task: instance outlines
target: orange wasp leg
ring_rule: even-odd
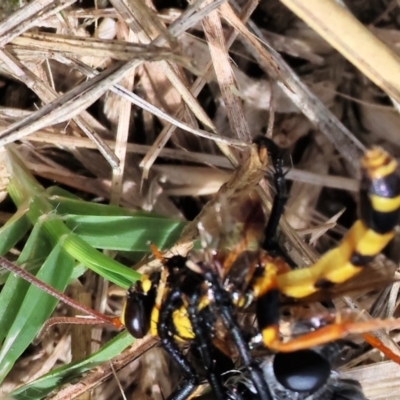
[[[370,334],[366,333],[365,332],[362,336],[366,342],[383,353],[386,357],[400,365],[400,356],[395,353],[386,346],[377,338]]]
[[[400,319],[390,319],[386,320],[372,319],[374,320],[356,322],[348,321],[334,323],[286,342],[282,342],[279,337],[279,333],[278,326],[271,326],[262,330],[262,336],[264,345],[272,350],[279,352],[291,352],[306,349],[324,344],[341,339],[351,334],[365,334],[372,331],[380,329],[400,329]]]

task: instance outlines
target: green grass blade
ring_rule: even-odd
[[[18,208],[26,208],[28,202],[30,204],[26,214],[33,226],[39,221],[41,221],[43,231],[54,246],[61,242],[66,251],[74,258],[85,265],[89,268],[115,283],[125,288],[129,287],[133,282],[140,278],[140,274],[128,268],[119,262],[108,257],[91,246],[78,236],[71,232],[56,212],[58,211],[49,202],[45,191],[36,181],[25,167],[18,156],[18,153],[8,149],[12,168],[12,173],[8,187],[9,194]]]
[[[17,313],[4,341],[0,353],[0,381],[2,381],[16,361],[35,337],[45,322],[50,316],[56,305],[58,300],[33,285],[30,285],[25,295]],[[37,277],[60,291],[64,290],[68,282],[74,267],[74,259],[64,251],[61,245],[55,246],[37,274]],[[14,278],[11,274],[9,280]],[[21,299],[21,295],[17,296]]]
[[[24,211],[19,211],[13,215],[0,229],[0,255],[4,255],[17,243],[18,243],[31,227],[31,224],[29,220],[26,216]]]
[[[82,361],[64,366],[53,371],[45,375],[33,382],[13,391],[10,395],[15,399],[19,399],[24,400],[28,399],[35,400],[39,400],[46,397],[51,391],[59,387],[63,384],[70,382],[98,365],[108,361],[118,355],[134,342],[134,338],[126,332],[122,332],[122,333],[102,347],[99,351]]]
[[[130,269],[117,261],[107,256],[95,249],[77,235],[70,233],[62,238],[64,248],[69,254],[92,270],[113,283],[126,289],[130,287],[134,282],[140,278],[140,273]]]
[[[112,205],[107,205],[84,201],[76,197],[62,196],[55,196],[53,195],[47,199],[58,214],[63,215],[76,214],[76,215],[119,216],[140,215],[152,217],[166,218],[155,214],[143,211],[134,211],[124,208]],[[66,193],[65,189],[62,193]]]
[[[149,251],[149,242],[153,243],[160,249],[166,248],[176,242],[185,224],[181,221],[175,221],[162,218],[158,218],[138,215],[132,216],[90,216],[68,215],[64,220],[67,226],[76,234],[94,247],[104,249],[126,251],[140,251],[144,252]]]
[[[1,344],[9,330],[20,307],[22,301],[29,287],[29,284],[23,280],[9,273],[7,280],[0,293],[0,342]],[[19,265],[26,264],[29,260],[29,266],[33,265],[33,268],[31,272],[35,274],[50,252],[52,248],[49,242],[41,232],[40,224],[37,224],[34,228],[18,260]],[[34,264],[31,260],[35,260]]]
[[[61,197],[62,198],[81,200],[79,197],[65,189],[61,188],[57,186],[52,186],[45,189],[50,201],[53,198]]]
[[[41,187],[26,168],[16,152],[11,149],[9,154],[12,171],[8,191],[19,211],[9,225],[0,230],[0,242],[4,234],[4,252],[13,246],[33,224],[34,228],[18,262],[32,264],[42,262],[37,277],[62,292],[70,280],[74,269],[75,260],[94,271],[106,279],[126,289],[141,275],[98,251],[97,248],[137,253],[149,251],[148,242],[154,242],[160,249],[172,245],[178,237],[185,224],[179,221],[172,221],[162,216],[141,212],[135,212],[118,207],[88,203],[81,200],[65,191],[54,188],[48,193]],[[41,290],[10,274],[0,296],[0,343],[4,340],[0,355],[0,383],[31,342],[44,322],[50,315],[57,301]],[[62,381],[73,374],[79,374],[93,367],[94,358],[90,358],[80,363],[80,367],[68,366],[53,375],[49,375],[48,380],[30,387],[32,398],[41,398],[34,395],[43,388],[43,393],[53,390]],[[104,353],[98,353],[100,362],[104,362],[108,347],[106,345]],[[120,354],[122,344],[118,350],[107,358]],[[128,334],[124,341],[131,343],[133,339]],[[49,193],[62,195],[49,197]],[[83,272],[81,267],[77,274]]]
[[[183,226],[183,222],[170,221],[166,218],[143,213],[118,218],[105,220],[96,215],[76,216],[76,222],[65,216],[66,221],[72,221],[69,228],[58,213],[61,206],[61,198],[57,204],[49,202],[46,191],[40,186],[25,167],[15,150],[9,150],[10,163],[12,167],[12,173],[8,187],[9,194],[19,209],[24,208],[30,203],[26,214],[30,222],[34,225],[40,220],[45,233],[55,246],[61,241],[65,250],[78,261],[110,281],[126,289],[141,277],[139,273],[106,256],[93,247],[113,250],[129,250],[139,252],[148,250],[148,241],[152,241],[161,248],[171,245],[178,237]],[[101,212],[105,219],[107,213],[124,214],[130,214],[118,207],[94,205],[83,202],[81,204],[85,212]],[[63,198],[64,204],[73,205],[77,208],[77,198]],[[93,248],[88,242],[92,238]]]

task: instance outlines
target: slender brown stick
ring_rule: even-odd
[[[92,323],[103,323],[110,324],[114,325],[118,329],[122,327],[122,323],[118,317],[113,317],[107,316],[92,309],[76,302],[69,297],[40,280],[33,275],[9,261],[4,257],[0,257],[0,266],[18,276],[28,282],[34,285],[43,291],[73,308],[80,311],[93,317],[95,322]]]

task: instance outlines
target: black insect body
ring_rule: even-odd
[[[400,209],[400,180],[396,172],[398,162],[379,147],[366,152],[362,160],[363,183],[361,187],[362,214],[339,246],[327,253],[315,264],[307,268],[292,270],[282,258],[282,253],[275,241],[276,230],[287,198],[281,150],[269,139],[259,137],[256,142],[261,152],[267,150],[272,158],[275,171],[274,179],[277,195],[274,200],[271,216],[264,230],[264,239],[260,241],[257,249],[247,250],[249,239],[253,234],[252,227],[261,209],[259,203],[250,209],[249,216],[244,224],[241,240],[227,252],[216,252],[205,260],[194,261],[191,254],[186,258],[178,256],[163,260],[165,274],[145,276],[130,290],[125,311],[125,325],[136,338],[148,333],[159,336],[163,346],[181,368],[185,379],[168,399],[185,400],[193,393],[201,378],[181,350],[180,343],[186,341],[196,346],[207,377],[217,400],[241,396],[239,387],[232,389],[220,375],[216,354],[216,323],[220,322],[228,338],[233,344],[245,369],[246,383],[241,385],[249,397],[253,393],[258,400],[286,399],[335,400],[350,398],[364,399],[358,383],[334,378],[330,360],[315,349],[329,342],[339,340],[342,330],[348,332],[372,329],[373,324],[353,323],[349,329],[345,322],[329,324],[316,331],[307,332],[287,342],[281,340],[279,329],[281,296],[303,298],[321,289],[321,281],[332,285],[344,282],[361,271],[372,257],[379,253],[393,237]],[[255,308],[258,328],[257,336],[265,348],[277,355],[259,360],[252,356],[248,329],[239,323],[238,315],[250,308]],[[242,267],[238,274],[238,265]]]
[[[124,313],[124,322],[131,333],[142,337],[149,332],[159,336],[162,345],[181,369],[185,379],[167,399],[172,400],[185,399],[189,397],[200,383],[202,379],[183,353],[180,346],[182,342],[191,342],[198,350],[207,379],[213,390],[216,399],[221,400],[226,399],[226,389],[223,384],[216,357],[220,353],[213,344],[214,336],[214,328],[216,320],[215,307],[211,306],[207,296],[208,289],[206,274],[196,272],[186,266],[187,259],[179,255],[165,260],[164,265],[167,275],[165,286],[165,293],[160,304],[157,303],[158,288],[161,283],[160,275],[152,275],[145,277],[131,288],[128,295]],[[262,376],[262,372],[258,365],[252,362],[248,342],[242,336],[241,329],[234,314],[234,308],[229,293],[222,287],[213,290],[213,297],[212,302],[218,302],[218,312],[221,308],[225,317],[229,319],[231,326],[235,331],[235,337],[240,346],[239,353],[251,369],[251,375],[255,377],[255,386],[260,393],[260,399],[265,400],[271,399],[268,388]]]
[[[321,347],[288,353],[280,353],[266,357],[260,361],[265,379],[271,391],[273,400],[366,400],[360,384],[356,380],[342,379],[332,366],[337,360],[343,347],[343,343],[335,342]],[[250,379],[244,373],[229,378],[226,385],[230,387],[229,396],[230,400],[258,400]]]

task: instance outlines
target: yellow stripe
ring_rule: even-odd
[[[361,161],[362,168],[366,170],[367,175],[372,179],[381,179],[386,177],[392,173],[397,169],[397,161],[384,150],[378,147],[374,147],[373,149],[367,151]]]
[[[361,267],[358,267],[354,266],[351,262],[347,262],[343,264],[338,268],[330,271],[330,272],[326,277],[327,280],[334,283],[342,283],[353,277],[358,274],[361,270]]]
[[[157,336],[158,336],[157,326],[159,318],[159,311],[157,307],[155,306],[154,306],[151,313],[150,332],[151,335],[156,337]]]
[[[187,340],[195,338],[194,337],[194,335],[191,323],[189,319],[187,314],[187,310],[185,307],[181,307],[181,308],[175,311],[174,312],[172,317],[175,328],[180,338]]]
[[[349,271],[347,264],[355,247],[358,238],[362,237],[365,232],[364,225],[358,220],[349,231],[341,244],[337,247],[326,253],[312,266],[305,268],[291,271],[285,274],[278,275],[277,280],[277,285],[280,291],[284,294],[291,297],[300,298],[308,296],[316,291],[315,284],[318,280],[325,278],[335,283],[339,283],[346,280],[351,276],[357,273],[357,268]]]
[[[121,323],[125,326],[126,325],[125,318],[125,313],[127,305],[128,298],[125,299],[127,300],[125,300],[121,311],[120,318]]]
[[[276,342],[278,338],[279,334],[278,326],[274,325],[275,326],[270,326],[262,330],[262,339],[265,346],[271,348],[272,344]]]
[[[353,253],[356,252],[364,256],[374,256],[380,253],[393,237],[393,232],[383,235],[381,235],[366,227],[359,219],[349,231],[339,246],[326,253],[312,266],[305,268],[291,271],[287,273],[277,276],[277,286],[282,293],[290,297],[299,298],[305,297],[317,291],[314,284],[321,279],[325,279],[333,283],[342,283],[359,273],[361,269],[351,264],[350,259]]]
[[[351,263],[351,258],[355,253],[366,257],[378,255],[394,236],[394,231],[384,234],[380,234],[369,228],[359,219],[353,225],[339,246],[326,253],[312,266],[279,274],[281,270],[276,266],[278,273],[276,277],[276,286],[282,294],[296,298],[301,298],[312,294],[318,290],[315,286],[317,282],[325,280],[336,284],[344,282],[358,274],[362,268]],[[261,331],[263,341],[266,346],[277,351],[291,351],[302,348],[306,348],[341,336],[340,327],[337,323],[337,329],[324,329],[307,335],[296,340],[285,343],[279,342],[279,332],[276,326],[267,327]],[[369,185],[373,184],[374,180],[386,178],[395,172],[398,166],[397,161],[381,148],[376,147],[371,150],[367,151],[361,161],[363,172],[372,181]],[[396,197],[389,199],[376,195],[370,195],[372,211],[387,213],[398,210],[400,206],[400,192]],[[262,294],[264,288],[270,289],[271,284],[265,275],[255,282],[256,295]],[[384,184],[391,184],[388,179]],[[389,188],[396,191],[398,188]],[[267,270],[263,274],[268,275]]]
[[[394,198],[385,198],[375,195],[371,195],[368,197],[370,197],[374,211],[382,212],[386,212],[389,213],[389,212],[397,210],[400,206],[400,196],[398,196]]]
[[[357,274],[360,268],[356,268],[348,261],[350,257],[345,257],[341,249],[336,248],[326,253],[315,265],[309,267],[292,271],[277,277],[277,284],[279,291],[287,296],[295,298],[302,298],[310,295],[314,293],[318,290],[315,285],[320,279],[325,279],[333,283],[340,283],[345,281]]]
[[[144,293],[148,293],[151,289],[153,285],[152,281],[150,280],[148,275],[143,274],[141,278],[142,288]]]
[[[355,250],[358,253],[364,256],[374,256],[380,253],[392,239],[394,235],[394,231],[384,234],[380,234],[376,232],[371,229],[365,231],[362,237],[360,237],[356,245]]]
[[[210,301],[208,297],[206,296],[202,296],[202,297],[198,305],[199,312],[201,310],[202,310],[210,304]]]
[[[255,298],[261,297],[264,294],[270,290],[276,288],[276,284],[277,266],[273,263],[279,261],[279,259],[274,260],[274,259],[268,256],[268,261],[263,266],[263,271],[262,276],[256,279],[252,287],[253,294]]]

